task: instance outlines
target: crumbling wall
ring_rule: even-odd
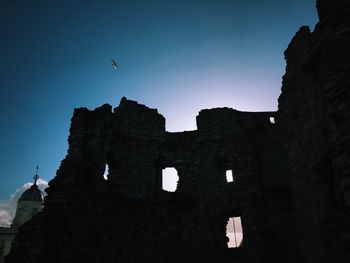
[[[165,132],[165,119],[155,110],[123,98],[114,112],[108,104],[94,110],[75,109],[70,130],[68,154],[62,162],[55,178],[50,182],[44,210],[20,228],[7,261],[9,263],[72,262],[185,262],[239,262],[254,263],[287,262],[349,263],[350,239],[350,151],[349,87],[350,53],[350,8],[347,0],[319,0],[317,4],[320,20],[313,33],[308,27],[301,27],[285,52],[287,65],[277,112],[241,112],[227,108],[202,110],[197,117],[197,130],[178,133]],[[244,236],[242,247],[227,249],[226,226],[228,217],[241,216]],[[176,167],[179,178],[177,192],[162,191],[162,169],[166,167]],[[234,183],[226,183],[225,170],[233,170],[236,177]],[[109,167],[108,180],[103,179],[106,163]],[[270,122],[270,117],[275,117],[275,123]]]
[[[287,63],[286,72],[283,78],[282,94],[279,99],[279,120],[288,140],[288,161],[292,176],[293,197],[297,223],[297,234],[295,242],[298,246],[299,262],[350,262],[350,223],[349,219],[350,191],[350,118],[350,80],[350,1],[331,1],[324,0],[317,3],[320,20],[312,33],[308,27],[301,27],[293,39],[285,53]]]
[[[283,233],[275,222],[291,225],[292,219],[283,207],[289,207],[289,200],[283,197],[287,194],[279,189],[288,189],[286,173],[282,174],[284,154],[277,146],[281,137],[278,125],[271,123],[269,117],[275,116],[275,112],[257,113],[241,112],[226,108],[201,111],[197,118],[198,130],[178,133],[165,132],[165,119],[155,110],[124,98],[112,114],[110,105],[105,105],[92,111],[82,108],[75,110],[70,131],[68,153],[57,172],[57,176],[50,182],[44,210],[21,228],[12,249],[8,262],[202,262],[229,262],[233,260],[244,262],[269,262],[278,258],[288,263],[287,255],[277,254],[273,250],[285,251],[288,247],[278,241],[289,239],[290,227]],[[229,217],[241,216],[244,230],[243,247],[232,249],[227,248],[226,225]],[[166,167],[176,167],[179,177],[178,187],[175,193],[163,191],[161,187],[161,170]],[[226,183],[225,171],[231,168],[236,175],[235,183]],[[106,163],[109,168],[107,181],[103,177]],[[271,196],[275,196],[279,201],[270,202]]]

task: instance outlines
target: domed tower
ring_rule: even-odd
[[[44,195],[37,185],[37,181],[39,177],[38,174],[38,166],[36,172],[36,173],[33,178],[34,178],[34,183],[29,189],[25,190],[21,196],[18,201],[15,218],[14,219],[11,227],[13,228],[17,228],[29,220],[42,208]]]

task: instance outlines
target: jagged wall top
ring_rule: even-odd
[[[119,121],[119,124],[122,129],[133,130],[143,134],[160,134],[165,132],[165,119],[162,115],[158,113],[157,109],[151,109],[144,105],[140,104],[135,101],[129,100],[124,97],[120,100],[120,105],[114,109],[114,113],[116,114]]]
[[[349,0],[317,0],[317,4],[316,5],[320,22],[328,21],[331,20],[335,21],[339,19],[342,15],[349,12],[350,4]]]

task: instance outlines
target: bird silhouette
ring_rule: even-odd
[[[119,66],[116,60],[117,59],[111,58],[112,64],[112,65],[114,68],[115,69],[119,69]]]

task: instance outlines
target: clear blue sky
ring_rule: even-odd
[[[300,26],[309,24],[312,30],[317,20],[315,0],[183,0],[65,1],[24,1],[6,0],[0,2],[0,89],[0,200],[5,199],[25,182],[31,181],[36,165],[40,165],[40,175],[47,180],[52,179],[67,151],[67,139],[71,116],[74,107],[87,107],[92,109],[107,102],[116,108],[122,95],[157,109],[167,118],[167,131],[178,131],[195,129],[195,117],[200,109],[224,106],[250,111],[276,110],[285,65],[283,53],[289,42]],[[120,71],[113,70],[110,57],[116,57],[120,64]]]

